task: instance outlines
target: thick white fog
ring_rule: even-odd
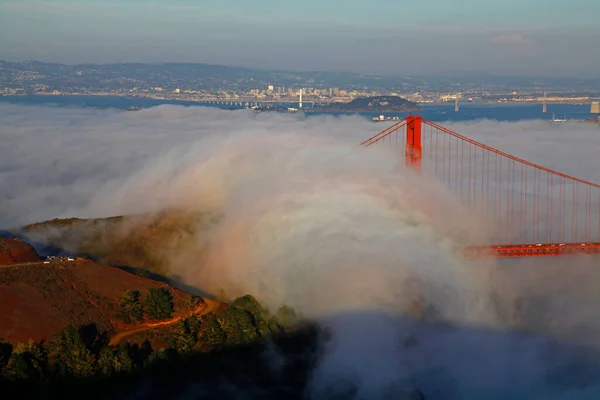
[[[475,219],[440,183],[404,169],[404,154],[357,148],[357,144],[383,128],[359,117],[304,116],[163,106],[132,113],[83,109],[0,105],[0,228],[5,229],[56,217],[103,217],[172,208],[183,208],[222,215],[220,222],[208,230],[199,228],[197,243],[170,255],[171,271],[187,285],[208,291],[222,285],[231,295],[252,293],[271,306],[286,303],[333,329],[334,335],[314,373],[311,393],[316,397],[349,381],[359,386],[359,397],[370,398],[417,385],[427,398],[598,398],[600,390],[594,378],[576,385],[552,378],[555,370],[584,362],[570,346],[579,343],[590,347],[582,353],[600,366],[597,307],[600,294],[598,261],[588,257],[509,261],[466,262],[456,249],[493,234],[486,222]],[[506,123],[481,121],[443,124],[448,128],[517,156],[593,181],[600,177],[600,129],[592,124],[551,125],[545,121]],[[415,308],[451,324],[453,329],[415,321]],[[529,330],[534,336],[524,337],[512,331]],[[406,339],[415,337],[417,345],[405,346]]]

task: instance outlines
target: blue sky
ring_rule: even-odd
[[[344,70],[374,73],[425,74],[442,74],[488,72],[496,74],[557,75],[600,75],[600,0],[315,0],[61,0],[0,0],[0,59],[17,60],[34,59],[69,63],[90,62],[168,62],[183,61],[304,70]]]

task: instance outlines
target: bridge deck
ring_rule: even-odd
[[[522,244],[500,245],[478,246],[469,246],[462,249],[464,258],[503,258],[526,257],[560,256],[564,255],[587,254],[600,254],[600,243],[565,243],[555,244],[542,243],[538,244]]]

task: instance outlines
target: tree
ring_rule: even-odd
[[[142,344],[142,345],[137,347],[136,351],[133,353],[132,358],[134,365],[142,367],[154,351],[151,343],[147,338]],[[131,355],[131,351],[128,353]]]
[[[276,316],[271,316],[268,322],[268,330],[270,333],[274,333],[276,334],[281,333],[285,331],[285,328],[281,324]]]
[[[136,290],[134,291],[127,290],[120,300],[119,305],[119,312],[118,316],[122,319],[129,324],[134,322],[143,320],[143,307],[140,301],[140,292]]]
[[[169,360],[169,352],[164,349],[156,349],[158,350],[151,352],[145,360],[143,366],[146,367],[152,366],[154,364],[158,364]]]
[[[106,347],[101,350],[98,362],[98,368],[104,375],[110,375],[121,372],[128,372],[133,370],[134,364],[126,345],[122,345],[116,350]]]
[[[18,343],[12,354],[9,362],[3,372],[6,377],[13,380],[19,380],[34,383],[43,383],[47,372],[48,358],[47,354],[43,346],[30,339],[27,343]]]
[[[184,298],[184,304],[186,309],[191,312],[191,311],[195,309],[198,304],[199,304],[200,300],[198,297],[194,296],[191,294],[187,294]]]
[[[164,288],[150,288],[145,302],[146,310],[151,317],[155,319],[162,319],[171,318],[173,311],[173,303],[172,296],[169,290]]]
[[[197,336],[200,330],[201,325],[202,321],[200,316],[200,319],[197,315],[192,315],[185,319],[186,324],[191,332],[196,336]]]
[[[231,306],[241,308],[246,310],[250,312],[255,315],[260,315],[265,312],[264,308],[261,305],[252,295],[245,295],[234,300],[231,304]]]
[[[0,340],[0,375],[1,373],[3,368],[8,364],[12,354],[13,348],[13,346],[9,343],[1,342]]]
[[[203,343],[209,346],[216,347],[222,346],[226,340],[226,335],[224,331],[219,323],[215,314],[211,314],[208,318],[205,325],[203,327],[200,332],[201,334],[201,339]]]
[[[60,372],[77,377],[88,377],[94,374],[96,366],[96,357],[86,346],[79,332],[73,326],[69,325],[61,332],[54,334],[49,343],[50,358],[58,363]]]
[[[269,333],[269,325],[267,321],[271,318],[269,312],[251,295],[245,295],[234,300],[231,304],[232,307],[236,307],[247,311],[251,314],[254,320],[254,324],[261,336],[265,335]]]
[[[217,318],[219,323],[226,335],[226,343],[231,345],[249,343],[259,338],[260,335],[257,329],[253,315],[249,311],[235,307],[228,307],[228,308],[219,313]]]
[[[286,305],[282,305],[277,311],[275,316],[281,325],[285,328],[289,328],[297,322],[298,318],[293,308]]]
[[[216,297],[217,300],[224,303],[228,303],[229,301],[229,300],[224,289],[222,287],[218,289]]]
[[[109,344],[110,337],[107,331],[99,332],[97,325],[94,323],[90,323],[81,326],[78,328],[78,332],[86,348],[88,348],[93,354],[98,355],[101,349]]]
[[[108,347],[104,347],[100,352],[98,360],[98,369],[102,374],[107,375],[111,375],[115,372],[114,367],[114,363],[115,356],[113,350]]]
[[[190,353],[193,349],[197,342],[197,330],[195,334],[191,327],[186,320],[179,320],[175,325],[170,334],[165,338],[165,342],[172,348],[176,350],[180,354],[186,354]]]

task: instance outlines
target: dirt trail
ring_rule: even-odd
[[[118,344],[125,338],[136,333],[152,329],[159,326],[171,325],[194,314],[201,315],[205,315],[210,313],[222,306],[221,302],[207,298],[203,298],[205,305],[199,305],[193,310],[185,314],[173,318],[169,320],[152,323],[148,323],[131,330],[119,333],[111,338],[109,345],[113,346]]]
[[[43,264],[43,261],[31,261],[33,262],[18,263],[12,264],[8,264],[0,265],[0,268],[10,268],[24,266],[29,266]]]

